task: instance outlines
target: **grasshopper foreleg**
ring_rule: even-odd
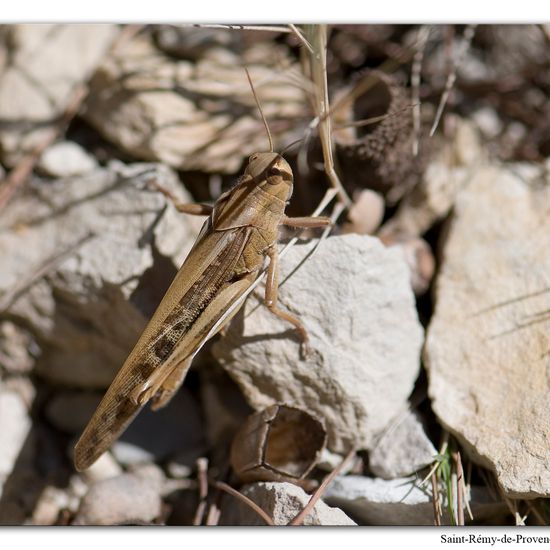
[[[284,216],[280,224],[287,226],[297,228],[310,228],[325,227],[332,224],[332,221],[327,217],[292,217]]]
[[[176,209],[180,212],[192,215],[202,215],[206,216],[211,214],[213,210],[213,206],[202,204],[181,202],[173,193],[159,184],[155,180],[148,183],[151,188],[161,193],[171,201]]]

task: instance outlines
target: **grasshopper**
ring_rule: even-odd
[[[114,379],[75,447],[74,461],[77,471],[85,470],[95,462],[122,433],[149,400],[153,411],[166,405],[182,383],[194,357],[205,341],[224,328],[242,305],[234,307],[262,272],[265,259],[269,257],[264,302],[272,313],[292,324],[300,335],[303,353],[307,347],[307,333],[300,320],[277,307],[278,273],[278,227],[310,228],[330,225],[330,219],[322,217],[287,217],[284,210],[293,192],[293,174],[290,166],[281,155],[273,151],[273,143],[269,129],[247,71],[249,81],[269,138],[270,151],[256,153],[251,156],[243,174],[234,187],[220,196],[213,206],[174,202],[177,210],[186,214],[208,216],[195,243],[131,353]]]

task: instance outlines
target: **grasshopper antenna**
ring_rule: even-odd
[[[292,142],[284,148],[280,154],[282,156],[289,150],[296,145],[304,141],[304,137],[299,139]]]
[[[256,103],[262,119],[266,130],[270,146],[270,152],[273,152],[274,150],[272,138],[268,125],[267,121],[265,117],[258,98],[254,88],[252,80],[248,70],[245,66],[245,71]]]

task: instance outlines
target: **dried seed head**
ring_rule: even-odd
[[[425,156],[417,157],[413,155],[413,132],[411,100],[406,91],[393,77],[380,71],[368,71],[362,75],[354,85],[341,91],[334,100],[334,136],[341,166],[345,180],[353,182],[359,187],[367,187],[383,193],[389,204],[393,204],[399,200],[403,194],[417,182],[425,161]]]
[[[243,482],[258,481],[296,481],[304,478],[313,468],[326,444],[326,432],[321,422],[303,410],[285,405],[273,405],[262,411],[251,415],[245,422],[233,440],[231,451],[231,463],[235,472]]]

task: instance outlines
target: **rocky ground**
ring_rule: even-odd
[[[272,31],[160,26],[74,25],[8,25],[0,28],[0,420],[0,523],[12,525],[200,525],[441,525],[548,525],[550,521],[550,200],[550,29],[546,26],[330,26],[326,62],[335,167],[345,192],[324,211],[336,221],[331,232],[281,230],[281,247],[297,234],[300,239],[281,255],[279,303],[283,309],[299,317],[309,332],[311,353],[304,358],[293,329],[262,306],[263,286],[252,293],[225,333],[209,341],[199,353],[182,388],[168,406],[156,412],[145,408],[116,443],[90,469],[78,474],[73,467],[73,446],[155,309],[197,237],[204,219],[178,213],[172,201],[149,184],[154,181],[182,201],[213,202],[236,181],[250,154],[267,149],[267,137],[242,66],[248,67],[278,151],[301,139],[285,156],[294,170],[294,194],[288,215],[309,216],[331,186],[321,139],[325,126],[314,110],[319,87],[309,46],[315,48],[318,29],[287,27]]]

